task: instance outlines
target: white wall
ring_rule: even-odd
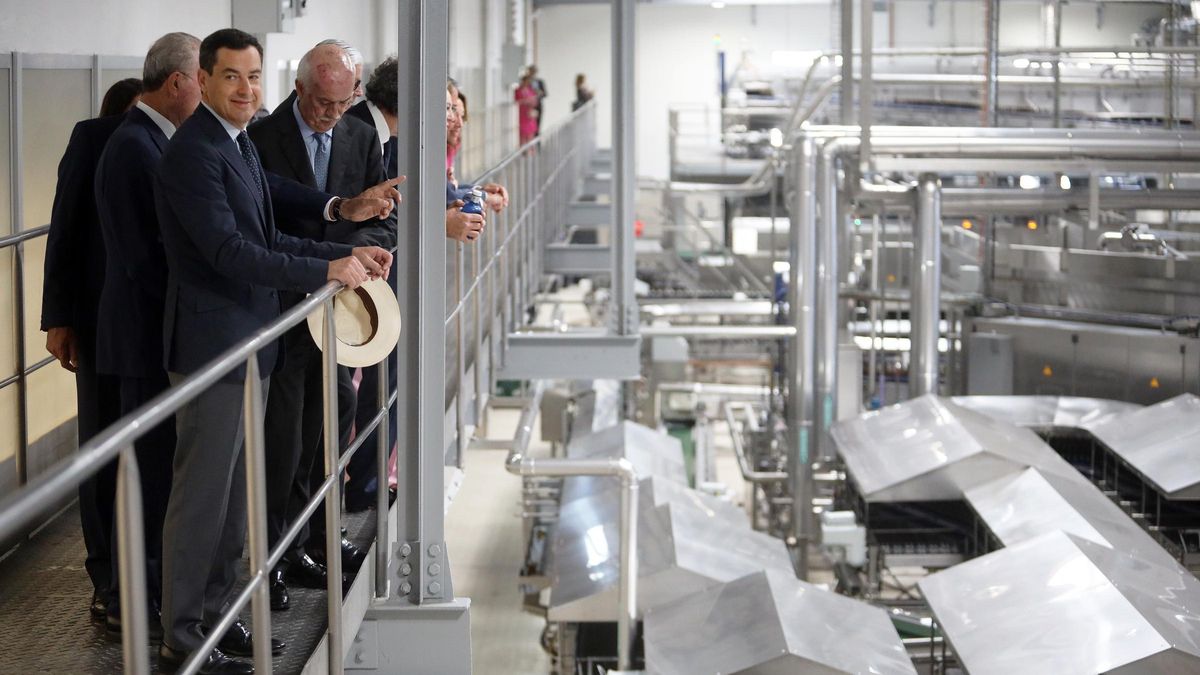
[[[215,30],[230,26],[232,4],[227,0],[59,0],[0,0],[0,51],[142,56],[153,41],[167,32],[184,31],[202,38]],[[397,29],[394,0],[309,0],[307,14],[294,22],[294,32],[290,34],[269,33],[264,44],[268,71],[272,71],[279,62],[296,59],[320,40],[332,37],[347,40],[363,51],[369,62],[378,62],[384,55],[395,51]],[[265,96],[269,106],[289,93],[277,78],[267,74]]]

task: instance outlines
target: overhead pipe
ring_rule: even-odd
[[[631,670],[637,615],[637,582],[638,568],[637,549],[638,477],[632,464],[626,459],[588,459],[536,458],[526,455],[533,432],[533,427],[544,392],[545,382],[537,379],[521,413],[511,448],[505,462],[505,469],[510,473],[524,477],[531,476],[613,476],[621,481],[620,518],[619,522],[620,552],[617,604],[618,644],[618,667],[622,670]]]
[[[911,344],[909,378],[910,397],[938,393],[938,349],[940,314],[941,262],[941,184],[936,174],[923,174],[919,179],[915,192],[916,228],[910,278],[912,282],[910,308]]]
[[[950,188],[942,187],[942,216],[949,217],[1063,212],[1075,209],[1086,210],[1092,206],[1092,192],[1087,188],[1028,190],[1017,188]],[[1129,190],[1113,188],[1098,191],[1096,206],[1113,209],[1200,209],[1200,190],[1171,190],[1163,189]],[[855,203],[860,212],[886,211],[891,214],[902,214],[915,212],[909,189],[905,187],[899,190],[860,189]]]

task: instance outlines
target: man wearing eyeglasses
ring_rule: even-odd
[[[373,127],[345,114],[354,101],[357,77],[352,57],[341,45],[328,42],[315,46],[299,61],[295,93],[269,116],[248,129],[266,170],[334,195],[355,195],[385,180],[380,146]],[[266,462],[271,467],[267,482],[268,529],[269,545],[273,548],[323,480],[321,356],[303,323],[284,336],[284,363],[272,377],[265,417]],[[285,610],[290,604],[287,582],[311,588],[325,588],[325,566],[320,564],[325,540],[324,516],[318,511],[270,578],[272,609]],[[353,223],[341,221],[329,223],[318,220],[279,222],[280,230],[293,236],[363,246],[373,245],[389,249],[397,243],[395,211],[387,219]],[[354,420],[356,401],[350,368],[338,367],[339,445],[346,448]],[[364,554],[343,538],[342,564],[351,570],[361,564]],[[282,298],[285,309],[303,298],[300,294]]]

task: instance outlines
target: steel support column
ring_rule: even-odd
[[[393,595],[376,602],[366,615],[359,635],[377,631],[380,669],[389,672],[470,673],[469,600],[454,598],[444,534],[444,480],[446,440],[444,428],[445,372],[446,254],[442,223],[444,219],[445,86],[448,69],[448,4],[439,0],[414,0],[398,3],[398,110],[405,121],[398,132],[398,155],[402,166],[408,167],[407,195],[398,210],[401,243],[392,272],[402,275],[398,280],[398,299],[406,325],[399,342],[397,407],[399,486],[396,542],[388,572]]]
[[[853,42],[854,0],[840,0],[840,40],[841,56],[840,113],[841,123],[847,125],[855,123],[854,112],[854,57]]]

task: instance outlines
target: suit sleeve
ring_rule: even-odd
[[[82,234],[81,229],[88,224],[79,222],[87,211],[83,200],[94,199],[93,190],[85,189],[91,178],[88,173],[95,168],[88,162],[89,140],[81,125],[76,125],[58,168],[58,180],[53,204],[45,258],[41,327],[43,331],[56,327],[74,327],[76,292],[83,264],[81,246]]]
[[[324,221],[324,208],[334,196],[311,188],[296,181],[269,171],[265,171],[276,221],[309,220]]]
[[[164,154],[157,178],[160,204],[172,213],[174,219],[207,263],[220,275],[248,284],[312,293],[326,282],[329,263],[312,257],[299,257],[289,252],[271,250],[246,239],[238,229],[236,217],[228,202],[220,158],[212,148],[197,147]]]
[[[360,224],[348,241],[355,246],[377,246],[390,250],[397,245],[397,209],[394,208],[386,219],[373,219]],[[368,170],[365,173],[366,184],[363,185],[363,191],[387,179],[382,160],[381,147],[373,133],[365,139],[365,151]]]
[[[115,257],[108,260],[107,264],[120,264],[125,274],[153,298],[164,298],[167,284],[167,271],[154,202],[154,171],[158,158],[150,148],[125,135],[117,139],[103,155],[96,188],[97,205],[108,234],[116,245]]]

